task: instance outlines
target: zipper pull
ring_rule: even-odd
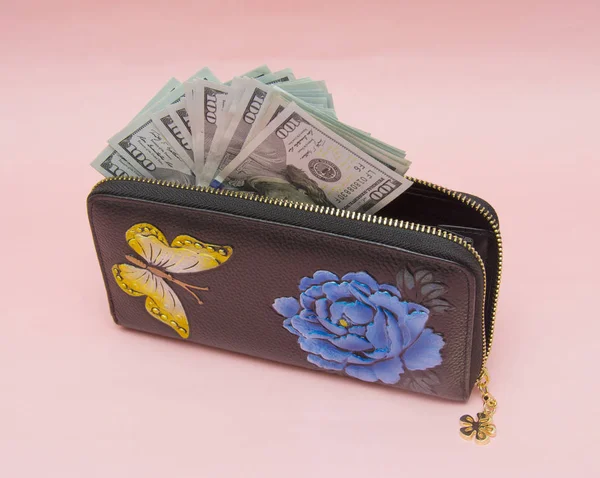
[[[463,415],[460,419],[460,436],[466,440],[470,440],[474,439],[475,443],[479,445],[484,445],[488,444],[491,438],[496,436],[496,428],[492,421],[492,419],[497,407],[497,401],[488,390],[489,379],[488,370],[484,368],[476,384],[481,394],[483,403],[483,412],[477,413],[477,420],[470,415]]]

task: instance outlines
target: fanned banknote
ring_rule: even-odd
[[[204,80],[196,80],[185,84],[186,91],[188,96],[187,101],[190,124],[192,131],[192,146],[194,158],[194,172],[197,178],[201,175],[209,152],[218,127],[223,121],[225,103],[231,87]]]
[[[133,176],[244,191],[296,202],[301,202],[365,213],[377,212],[409,187],[412,183],[403,176],[410,164],[403,151],[374,138],[369,133],[348,125],[337,119],[332,95],[324,81],[305,77],[298,78],[290,68],[273,71],[266,65],[260,65],[222,85],[208,68],[201,69],[184,83],[172,78],[162,87],[125,128],[108,140],[108,144],[91,165],[105,176]]]
[[[169,107],[152,114],[151,118],[154,124],[163,136],[173,147],[189,168],[193,170],[194,166],[193,154],[191,145],[180,126],[175,120]],[[175,104],[181,103],[181,99],[180,101]]]
[[[261,194],[291,200],[298,200],[299,195],[306,202],[364,213],[374,213],[398,196],[412,184],[409,180],[389,169],[323,125],[295,104],[290,104],[231,161],[214,179],[210,186],[257,192]]]
[[[196,176],[197,184],[202,185],[208,185],[218,172],[225,168],[229,162],[235,158],[241,150],[250,134],[255,123],[263,111],[263,106],[268,103],[269,96],[273,94],[273,90],[258,81],[250,79],[241,79],[237,84],[243,89],[229,120],[225,125],[218,130],[201,174]]]

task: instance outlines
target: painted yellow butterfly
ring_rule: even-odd
[[[232,247],[204,243],[188,235],[177,236],[169,245],[163,233],[150,223],[139,223],[132,226],[126,233],[126,240],[129,246],[145,260],[143,261],[131,255],[125,255],[130,264],[116,264],[111,268],[116,281],[123,291],[134,297],[146,296],[145,306],[148,313],[154,318],[168,325],[183,338],[188,338],[190,330],[186,314],[181,301],[168,283],[176,284],[192,295],[199,304],[203,304],[194,290],[205,291],[209,288],[191,285],[175,278],[172,274],[194,273],[216,268],[228,260],[232,254]]]

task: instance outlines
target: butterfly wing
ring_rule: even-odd
[[[189,324],[182,303],[173,290],[165,280],[157,276],[147,269],[128,264],[117,264],[113,266],[112,271],[116,281],[124,292],[134,297],[147,296],[145,306],[148,313],[154,318],[168,325],[183,338],[189,338]]]
[[[163,269],[171,273],[192,273],[211,269],[219,266],[231,257],[232,247],[205,243],[191,236],[185,235],[177,236],[169,246],[163,233],[156,227],[148,223],[140,223],[131,227],[126,234],[126,239],[130,247],[152,265]]]

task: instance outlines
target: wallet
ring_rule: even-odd
[[[88,214],[113,320],[124,327],[360,380],[457,401],[467,401],[476,384],[482,392],[484,407],[475,419],[469,415],[461,416],[462,436],[484,444],[496,432],[490,420],[497,404],[487,389],[486,363],[492,343],[502,264],[502,245],[498,218],[492,207],[480,198],[415,179],[408,190],[373,215],[265,197],[249,193],[179,184],[128,176],[104,179],[94,187],[88,198]]]

